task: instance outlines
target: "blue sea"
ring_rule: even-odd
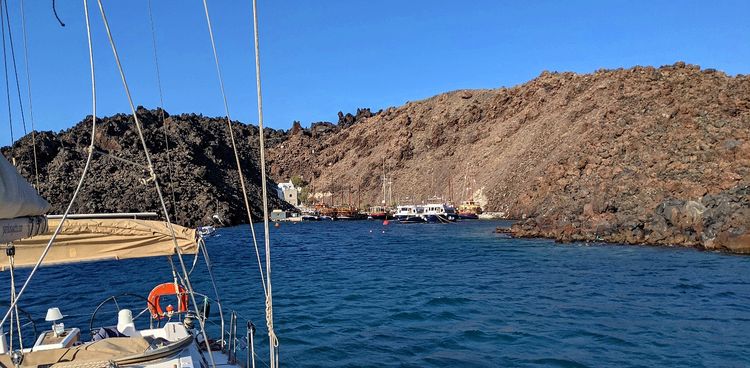
[[[496,226],[508,223],[489,221],[467,221],[451,224],[384,225],[378,221],[287,223],[271,230],[275,330],[279,338],[281,365],[291,367],[750,367],[750,258],[678,248],[591,244],[557,244],[549,240],[511,239],[492,232]],[[167,259],[154,258],[43,267],[19,305],[33,315],[39,329],[48,328],[43,316],[49,306],[61,307],[67,327],[76,326],[87,332],[92,311],[106,297],[126,292],[145,296],[154,285],[172,280]],[[259,368],[268,361],[262,286],[248,226],[218,229],[218,235],[207,240],[225,312],[234,308],[239,315],[239,335],[245,335],[245,320],[252,320],[258,327],[255,344]],[[202,257],[192,276],[198,291],[212,295]],[[111,305],[103,307],[94,320],[96,325],[115,324],[117,314]],[[145,302],[124,296],[119,299],[122,306],[141,311]],[[8,272],[0,274],[6,290],[2,299],[7,302]],[[217,307],[213,305],[211,318],[215,321]],[[27,270],[17,272],[22,280]]]

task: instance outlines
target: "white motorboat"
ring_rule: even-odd
[[[458,219],[458,215],[453,207],[447,204],[443,203],[430,203],[423,206],[424,210],[422,216],[426,222],[431,223],[442,223],[453,222]]]
[[[215,227],[211,225],[206,225],[208,226],[202,226],[197,228],[197,230],[198,234],[205,238],[208,237],[215,235],[216,231]]]
[[[395,213],[394,214],[394,218],[400,223],[424,223],[425,221],[424,217],[422,216],[424,212],[424,207],[419,205],[398,205]]]

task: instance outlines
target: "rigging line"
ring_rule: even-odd
[[[153,180],[165,218],[167,226],[170,231],[174,247],[183,273],[185,278],[185,284],[193,304],[197,306],[194,291],[182,254],[182,252],[177,242],[175,232],[163,196],[146,143],[140,121],[138,117],[124,72],[109,25],[102,2],[101,0],[97,0],[98,5],[102,19],[113,54],[135,123],[144,153],[147,162],[151,180]],[[216,365],[205,328],[205,322],[199,318],[199,322],[201,330],[207,349],[211,366],[215,368]]]
[[[7,101],[8,113],[8,117],[10,129],[11,147],[11,156],[14,157],[14,143],[15,141],[13,131],[12,116],[11,105],[10,90],[8,78],[7,57],[6,47],[5,26],[5,18],[0,15],[0,25],[2,37],[3,59],[5,78],[5,85]],[[5,2],[4,0],[0,0],[0,12],[2,12],[2,8],[6,6]]]
[[[221,302],[220,297],[213,272],[213,265],[210,260],[207,248],[205,242],[205,240],[201,237],[199,242],[199,246],[202,251],[212,285],[214,290],[219,311],[220,318],[221,322],[221,340],[224,341],[224,331],[225,327],[223,310]],[[196,258],[197,260],[197,253]]]
[[[114,160],[129,164],[141,169],[148,169],[145,165],[123,158],[95,149],[94,152],[96,154],[113,159]]]
[[[9,258],[9,266],[11,287],[11,301],[16,298],[15,280],[14,273],[14,257],[12,254]],[[14,311],[16,321],[18,336],[18,340],[20,349],[23,350],[24,349],[23,344],[22,330],[20,322],[20,316],[17,304]],[[13,324],[13,312],[11,315],[10,328],[11,326],[11,336],[10,340],[11,346],[11,351],[13,350],[12,347],[13,340],[12,336]]]
[[[37,262],[32,269],[22,287],[17,294],[8,311],[0,322],[0,326],[4,325],[11,311],[16,307],[18,302],[28,286],[30,282],[48,253],[53,243],[59,234],[83,185],[84,180],[89,170],[93,155],[96,129],[96,94],[95,73],[89,17],[87,4],[87,0],[83,0],[85,9],[87,36],[89,51],[89,57],[91,78],[92,98],[92,121],[91,140],[85,165],[81,176],[71,199],[57,227],[51,237]]]
[[[17,314],[17,305],[15,310],[11,310],[9,324],[10,330],[8,335],[9,337],[9,351],[13,351],[14,333],[14,321]],[[10,257],[9,262],[10,269],[11,275],[10,274],[11,283],[11,287],[10,300],[12,304],[14,297],[14,292],[13,287],[14,283],[12,257]]]
[[[15,50],[12,33],[12,29],[9,16],[8,6],[5,6],[4,10],[8,32],[8,36],[10,49],[11,53],[11,57],[14,73],[16,86],[22,124],[25,136],[27,134],[27,130],[26,126],[25,115],[21,95],[20,84],[18,74],[18,70],[16,61]]]
[[[32,145],[34,164],[35,182],[37,191],[41,191],[39,183],[39,177],[37,153],[35,130],[35,121],[33,111],[31,86],[31,82],[29,62],[26,26],[25,18],[24,5],[24,0],[20,0],[20,8],[22,27],[24,58],[26,74],[27,90],[29,111],[31,127],[32,141]]]
[[[177,203],[175,193],[175,188],[173,180],[173,174],[172,161],[170,155],[170,151],[168,135],[165,119],[164,107],[163,90],[161,81],[156,38],[155,29],[152,12],[152,1],[148,0],[148,12],[152,38],[154,61],[156,70],[157,84],[159,93],[160,109],[160,118],[163,130],[168,173],[172,203],[173,216],[175,217],[175,221],[179,222],[177,215]]]
[[[65,23],[63,23],[59,16],[56,9],[55,0],[52,0],[52,9],[55,17],[59,23],[62,27],[65,27]]]
[[[207,1],[203,0],[204,9],[214,58],[219,83],[227,119],[227,125],[238,171],[245,206],[250,227],[257,260],[265,296],[268,297],[268,290],[262,266],[256,233],[253,224],[250,206],[239,156],[231,122],[230,114],[221,71],[213,34],[212,25],[209,14]],[[261,126],[259,129],[259,135],[262,137],[264,133]]]
[[[267,288],[266,303],[266,315],[271,357],[270,364],[274,367],[279,367],[278,357],[279,353],[278,348],[279,343],[273,327],[273,305],[272,294],[271,271],[270,245],[269,232],[268,203],[265,152],[265,147],[263,119],[262,99],[259,36],[257,0],[252,0],[253,12],[253,19],[256,77],[257,101],[259,124],[260,151],[261,169],[264,224],[264,233],[266,264],[266,280],[268,284]]]

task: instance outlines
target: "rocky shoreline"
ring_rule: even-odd
[[[641,218],[621,216],[611,213],[597,213],[590,207],[585,208],[587,213],[572,219],[558,218],[533,218],[518,222],[509,228],[500,231],[521,238],[543,237],[554,239],[561,242],[584,241],[597,241],[611,243],[694,247],[699,249],[725,251],[732,253],[750,254],[750,233],[748,229],[750,218],[750,185],[743,184],[732,189],[713,195],[706,195],[697,201],[672,199],[662,202],[649,214]]]

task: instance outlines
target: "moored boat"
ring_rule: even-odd
[[[352,220],[358,220],[363,219],[359,212],[355,207],[347,205],[344,205],[336,207],[336,214],[335,216],[336,220],[345,220],[343,221]]]
[[[302,213],[301,216],[302,221],[319,221],[321,220],[319,214],[315,211],[308,211]]]
[[[394,219],[401,223],[423,223],[426,221],[422,216],[424,209],[422,206],[416,205],[399,205],[394,215]]]
[[[323,202],[315,204],[315,210],[318,214],[320,220],[333,220],[336,218],[337,212],[336,208],[334,208]]]
[[[424,205],[424,210],[422,216],[426,222],[431,223],[442,223],[453,222],[457,220],[458,216],[455,211],[453,207],[447,204],[443,203],[432,203]]]
[[[201,226],[196,229],[199,235],[200,235],[205,238],[208,237],[215,235],[216,231],[215,227],[211,225],[207,225],[205,226]]]
[[[374,207],[370,207],[368,213],[367,212],[368,219],[378,220],[382,220],[391,219],[392,217],[389,210],[386,208],[382,206],[372,206]]]
[[[481,206],[472,200],[468,200],[462,202],[458,210],[458,214],[461,219],[478,219],[480,214],[483,212]]]

